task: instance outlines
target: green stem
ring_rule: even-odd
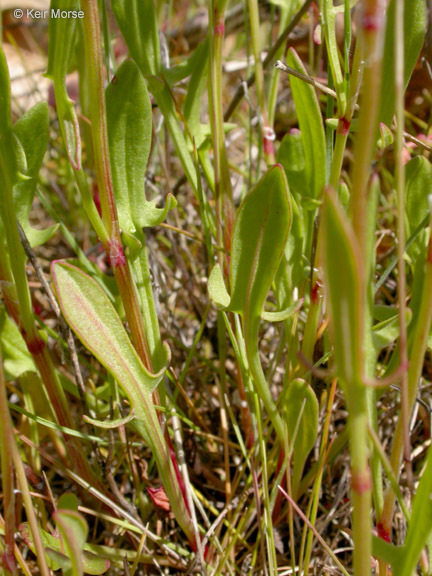
[[[263,371],[259,355],[258,340],[258,330],[253,319],[250,323],[244,322],[244,327],[246,350],[248,364],[257,395],[262,401],[266,410],[267,414],[275,429],[278,440],[282,449],[285,445],[285,439],[284,424],[282,419],[273,400],[265,375]]]

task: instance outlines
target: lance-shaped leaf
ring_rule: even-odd
[[[234,227],[231,260],[231,284],[232,288],[230,309],[243,315],[245,319],[259,319],[267,296],[283,254],[291,225],[291,208],[288,187],[284,171],[279,164],[268,171],[248,194],[239,208]]]
[[[152,450],[166,492],[177,520],[191,542],[194,542],[194,534],[190,518],[183,499],[174,467],[161,430],[156,410],[152,402],[152,392],[162,379],[166,368],[162,368],[158,373],[152,374],[146,369],[134,348],[118,315],[106,294],[96,282],[79,269],[67,263],[58,261],[51,264],[51,271],[60,307],[67,322],[84,344],[116,379],[131,402],[136,416],[134,425]],[[169,360],[169,349],[165,347],[165,365]]]
[[[46,76],[53,80],[56,101],[57,113],[59,118],[61,131],[69,159],[74,168],[79,169],[81,165],[81,147],[79,125],[73,102],[68,95],[66,85],[66,78],[73,49],[75,45],[77,20],[72,18],[50,18],[49,33],[50,37],[48,65]],[[51,0],[50,10],[71,11],[80,9],[80,0]]]
[[[358,268],[358,249],[352,229],[345,214],[339,204],[333,190],[328,189],[325,195],[322,217],[322,257],[328,298],[331,330],[333,338],[335,357],[338,373],[344,385],[358,380],[361,374],[361,365],[359,354],[362,345],[361,336],[361,324],[362,318],[361,309],[360,276]]]
[[[145,76],[158,74],[161,66],[161,62],[159,40],[159,33],[157,24],[156,9],[153,0],[112,0],[112,7],[114,14],[120,29],[128,45],[130,52]]]
[[[28,177],[24,180],[15,185],[13,194],[17,217],[31,245],[36,246],[43,244],[55,233],[59,225],[54,225],[44,230],[37,230],[29,224],[29,217],[36,187],[37,179],[48,144],[49,134],[48,106],[44,101],[35,105],[14,124],[13,133],[17,139],[18,157],[22,159],[23,165],[19,167],[21,173]]]
[[[288,187],[284,171],[279,164],[268,171],[248,194],[239,208],[234,227],[230,271],[232,292],[231,296],[230,309],[241,314],[243,319],[246,352],[255,387],[275,428],[279,441],[283,446],[284,438],[284,428],[282,420],[273,401],[261,364],[258,347],[258,335],[261,317],[266,298],[283,255],[291,224],[291,209]]]
[[[425,0],[413,0],[407,4],[404,13],[404,84],[406,88],[419,56],[423,45],[427,24],[427,12]],[[390,127],[395,109],[395,52],[394,48],[395,42],[395,0],[391,0],[387,10],[387,18],[385,44],[383,59],[382,77],[380,121]]]
[[[143,396],[149,398],[154,389],[162,379],[165,369],[156,374],[152,374],[145,368],[132,344],[118,315],[106,294],[96,282],[78,268],[65,262],[52,262],[51,269],[59,303],[67,322],[85,345],[118,381],[131,401],[138,414],[138,410],[142,413],[141,403]]]
[[[63,509],[59,509],[54,512],[53,516],[56,523],[64,550],[71,562],[70,572],[71,576],[83,576],[84,572],[84,565],[82,556],[84,545],[86,541],[88,533],[88,526],[83,516],[76,511]]]
[[[293,465],[292,494],[296,497],[302,476],[303,470],[306,460],[316,441],[318,430],[318,401],[314,392],[309,384],[301,379],[295,379],[288,387],[284,401],[285,417],[288,428],[288,436],[294,460]]]
[[[299,79],[291,76],[290,83],[299,123],[305,158],[305,180],[301,194],[305,199],[309,197],[316,200],[320,196],[325,185],[325,172],[326,160],[324,128],[319,104],[316,93],[313,87]],[[287,64],[302,74],[308,75],[296,52],[292,49],[288,52]]]
[[[120,226],[122,230],[128,233],[133,233],[137,227],[143,227],[149,225],[147,221],[149,216],[144,186],[144,177],[151,146],[152,122],[151,104],[147,89],[146,83],[137,65],[131,60],[127,60],[120,67],[106,91],[107,122],[111,164],[116,202]]]

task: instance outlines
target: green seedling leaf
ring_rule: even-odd
[[[329,307],[330,323],[333,339],[337,371],[344,385],[357,381],[362,373],[362,367],[357,353],[361,348],[361,324],[362,320],[360,300],[360,277],[358,267],[358,249],[352,229],[346,215],[336,199],[334,191],[329,189],[325,195],[322,217],[323,243],[323,250],[322,254]]]
[[[56,102],[56,106],[62,134],[66,147],[67,154],[72,166],[76,169],[81,168],[81,148],[79,124],[73,102],[67,94],[66,81],[72,53],[75,45],[77,19],[61,18],[51,18],[49,25],[49,35],[50,35],[47,77],[53,80]],[[50,10],[68,11],[73,10],[77,11],[81,8],[79,0],[51,0]]]
[[[117,23],[125,39],[131,54],[145,76],[156,75],[160,72],[161,66],[159,35],[155,5],[153,0],[112,0],[112,7]]]
[[[58,223],[44,230],[38,230],[32,227],[29,222],[29,217],[36,188],[37,179],[48,144],[49,134],[48,106],[44,101],[37,104],[22,116],[13,126],[13,133],[16,139],[17,156],[21,158],[20,172],[26,176],[25,180],[16,184],[13,191],[15,208],[17,217],[32,247],[45,243],[58,229]]]
[[[425,0],[414,0],[406,6],[404,13],[404,84],[406,88],[419,56],[424,40],[427,24],[427,13]],[[395,107],[395,52],[394,48],[395,42],[395,0],[391,0],[387,9],[387,20],[382,72],[381,105],[379,120],[388,126],[392,123]]]
[[[421,553],[432,530],[432,451],[429,447],[425,468],[419,483],[412,507],[412,511],[407,533],[400,561],[393,565],[393,572],[394,576],[411,576],[413,575]]]
[[[58,509],[53,513],[53,517],[57,526],[65,554],[71,560],[71,567],[68,573],[72,576],[83,576],[84,572],[83,558],[82,557],[83,549],[88,533],[88,526],[83,516],[76,511],[70,510]]]
[[[314,88],[298,78],[290,77],[290,82],[302,139],[305,158],[305,180],[303,184],[302,196],[310,196],[314,199],[319,199],[326,182],[325,169],[326,163],[325,140],[325,133],[319,103]],[[287,64],[302,74],[308,75],[300,59],[294,50],[290,49],[287,59]]]
[[[6,379],[9,381],[17,378],[26,372],[36,372],[35,365],[19,330],[15,323],[9,317],[4,307],[0,307],[0,338],[3,363]]]
[[[406,200],[407,234],[410,235],[415,231],[425,217],[429,212],[429,203],[428,196],[432,191],[432,164],[424,157],[420,156],[414,158],[407,163],[406,168]],[[427,239],[427,230],[422,230],[408,249],[408,253],[414,261],[424,252]]]
[[[187,535],[190,541],[194,542],[194,534],[189,514],[186,509],[172,461],[161,430],[157,414],[152,401],[152,393],[162,379],[166,369],[165,367],[155,374],[150,373],[144,366],[130,340],[118,315],[106,294],[96,282],[79,269],[67,263],[58,261],[51,264],[51,272],[59,304],[67,322],[82,342],[111,374],[116,379],[131,403],[136,416],[133,425],[137,429],[153,452],[163,484],[178,522]],[[164,346],[165,364],[169,363],[169,349]]]
[[[212,270],[209,277],[208,284],[208,290],[210,298],[216,305],[220,309],[228,309],[231,299],[227,291],[224,280],[222,271],[219,264],[216,264]]]
[[[318,401],[314,392],[309,384],[301,379],[296,379],[288,385],[284,401],[285,419],[288,429],[288,437],[290,444],[290,450],[293,455],[293,464],[292,495],[296,498],[306,460],[316,441],[318,430]]]
[[[146,83],[137,65],[131,60],[127,60],[120,67],[106,91],[107,124],[114,190],[120,227],[125,232],[131,234],[138,228],[143,227],[144,208],[147,203],[144,186],[144,176],[151,148],[152,120],[151,104],[147,89]]]

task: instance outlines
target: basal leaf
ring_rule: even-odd
[[[16,214],[19,221],[26,234],[31,246],[37,246],[46,242],[58,229],[58,225],[54,225],[44,230],[38,230],[30,225],[29,218],[37,182],[37,178],[48,145],[49,131],[48,107],[45,101],[37,104],[22,116],[13,126],[13,132],[17,140],[18,152],[21,153],[24,166],[20,166],[20,172],[27,177],[24,181],[17,183],[14,188],[14,199]]]
[[[117,381],[131,402],[136,418],[132,424],[139,432],[152,450],[166,492],[177,520],[191,542],[194,542],[194,534],[189,514],[185,506],[167,444],[164,439],[156,410],[152,401],[152,392],[162,379],[166,369],[165,367],[155,374],[150,373],[144,366],[131,342],[119,317],[106,294],[96,282],[79,269],[67,263],[58,261],[51,264],[51,271],[59,304],[67,322],[83,343],[112,375]],[[165,356],[163,364],[167,364],[169,360],[169,349],[163,347]]]
[[[288,427],[288,440],[294,444],[289,446],[292,451],[294,461],[293,466],[292,492],[295,498],[301,481],[303,470],[306,460],[316,441],[318,430],[318,401],[314,392],[309,384],[301,379],[295,379],[288,386],[284,400],[285,419]]]
[[[120,67],[106,91],[107,123],[113,182],[120,227],[128,233],[133,233],[137,227],[145,226],[145,206],[147,202],[144,187],[144,177],[151,146],[152,124],[152,117],[151,104],[147,89],[146,83],[137,65],[131,60],[126,60]]]
[[[330,323],[333,338],[335,358],[338,373],[344,384],[357,380],[362,372],[358,352],[362,348],[361,340],[360,279],[358,267],[358,249],[353,232],[347,217],[338,203],[334,191],[328,190],[325,195],[322,217],[322,256],[329,307]]]
[[[423,45],[427,23],[427,17],[426,4],[425,0],[411,0],[411,2],[405,4],[404,17],[404,68],[405,88],[407,86]],[[381,105],[379,120],[388,126],[391,126],[395,108],[395,52],[394,48],[395,40],[395,0],[391,0],[387,10],[387,20],[382,72]]]
[[[284,171],[279,164],[268,171],[248,194],[239,208],[234,227],[231,260],[231,285],[232,289],[230,309],[250,318],[260,318],[266,298],[284,251],[291,223],[291,208],[288,187]]]
[[[112,374],[118,381],[131,400],[138,413],[142,395],[148,398],[162,378],[164,370],[157,374],[150,374],[142,363],[136,352],[116,311],[103,290],[96,282],[75,266],[62,262],[54,262],[51,266],[52,275],[61,309],[68,323],[84,344]]]

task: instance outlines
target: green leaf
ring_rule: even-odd
[[[393,566],[398,564],[402,558],[403,548],[395,546],[379,537],[372,535],[372,552],[373,556]]]
[[[429,202],[428,197],[432,190],[432,164],[424,157],[420,156],[414,158],[407,163],[406,168],[406,213],[408,226],[407,235],[410,236],[417,228],[424,218],[429,212]],[[408,249],[408,253],[415,262],[420,255],[424,252],[427,239],[427,230],[422,230]]]
[[[53,536],[41,528],[39,528],[39,531],[45,551],[48,565],[52,570],[57,570],[62,569],[64,573],[68,573],[71,569],[72,565],[71,559],[64,554],[62,545],[59,539]],[[85,574],[98,575],[105,573],[110,568],[110,561],[90,551],[84,550],[82,553],[82,561]],[[19,531],[21,536],[33,553],[36,553],[30,528],[27,522],[19,525]],[[84,543],[85,548],[91,548],[93,547]]]
[[[379,140],[378,141],[378,146],[380,149],[384,149],[393,144],[394,140],[393,134],[388,126],[382,122],[379,125],[380,132],[381,136]]]
[[[112,6],[113,12],[121,32],[125,39],[132,57],[133,57],[145,76],[156,75],[160,72],[161,63],[159,39],[159,35],[155,5],[153,0],[112,0]]]
[[[305,190],[305,170],[306,162],[302,136],[299,130],[295,129],[284,136],[280,144],[277,155],[277,162],[282,165],[286,173],[289,186],[291,193],[301,195]]]
[[[151,147],[152,123],[152,117],[151,104],[147,89],[146,83],[136,64],[130,60],[126,60],[120,67],[106,91],[107,124],[114,190],[119,220],[120,228],[127,233],[133,233],[137,228],[144,226],[145,216],[144,212],[147,201],[144,186],[144,178]]]
[[[58,529],[61,541],[63,545],[65,553],[71,562],[70,576],[83,576],[84,572],[84,568],[82,555],[83,549],[88,533],[88,526],[83,516],[76,511],[58,509],[52,514]]]
[[[68,95],[66,85],[66,79],[73,50],[75,46],[77,19],[61,18],[51,18],[49,24],[49,33],[50,39],[49,46],[48,69],[46,75],[54,81],[54,86],[56,105],[60,126],[68,157],[73,167],[78,170],[81,165],[81,146],[79,124],[73,102]],[[50,10],[57,10],[76,11],[80,9],[80,0],[51,0]]]
[[[373,332],[372,337],[376,355],[379,355],[380,350],[388,346],[397,340],[400,334],[399,317],[398,311],[391,307],[384,307],[393,310],[393,316],[381,321],[373,327]],[[412,318],[412,311],[408,308],[406,311],[406,322],[408,326]]]
[[[323,244],[323,266],[328,299],[331,331],[333,337],[334,349],[337,371],[344,385],[358,380],[363,371],[358,354],[362,346],[360,334],[362,318],[361,314],[360,277],[358,267],[359,258],[357,244],[350,224],[337,199],[333,190],[329,189],[325,195],[322,217]]]
[[[284,408],[285,420],[287,424],[289,441],[294,443],[289,445],[294,458],[293,467],[292,492],[295,498],[302,478],[304,467],[306,460],[316,441],[318,430],[318,401],[314,392],[309,384],[303,380],[298,378],[291,382],[288,386],[284,401]]]
[[[253,189],[247,194],[238,211],[234,227],[231,260],[231,283],[232,289],[230,310],[241,313],[245,318],[260,318],[267,295],[280,262],[286,245],[291,223],[291,207],[287,182],[284,171],[280,165],[276,165],[267,172]]]
[[[303,297],[301,300],[296,302],[290,306],[285,309],[276,312],[272,311],[262,311],[261,316],[262,319],[269,322],[278,322],[286,320],[290,317],[296,312],[300,309],[303,302]]]
[[[66,492],[61,495],[57,502],[57,507],[58,509],[78,511],[79,502],[77,497],[74,493],[70,492]]]
[[[404,18],[404,86],[406,88],[419,56],[424,40],[427,24],[427,13],[425,0],[413,0],[405,5]],[[395,59],[394,41],[395,33],[395,0],[391,0],[387,9],[387,20],[382,72],[381,105],[379,120],[388,126],[391,126],[395,108]]]
[[[213,268],[210,274],[208,282],[208,290],[210,298],[216,305],[220,309],[226,309],[229,307],[231,299],[227,291],[224,280],[222,271],[219,264],[216,264]]]
[[[393,566],[393,572],[394,576],[411,576],[414,572],[421,553],[432,530],[432,451],[429,447],[425,468],[421,477],[414,499],[412,506],[412,510],[407,533],[400,561],[396,562]]]
[[[297,78],[290,76],[290,82],[302,139],[305,158],[305,180],[303,184],[302,196],[310,196],[314,199],[320,198],[326,181],[325,169],[326,163],[325,140],[325,132],[319,104],[314,87]],[[287,64],[302,74],[308,75],[296,52],[291,48],[287,58]]]
[[[152,401],[152,393],[163,377],[166,367],[155,374],[150,373],[144,366],[131,342],[119,317],[106,294],[95,281],[79,269],[67,263],[58,261],[51,264],[51,272],[59,304],[67,323],[83,343],[118,382],[131,403],[136,416],[133,425],[139,432],[152,450],[166,492],[177,520],[187,535],[190,541],[194,541],[192,524],[181,493],[168,448],[163,436],[156,411]],[[164,346],[163,351],[165,356],[163,364],[167,364],[169,360],[169,349]]]
[[[280,165],[276,165],[267,172],[245,198],[238,211],[234,226],[230,270],[232,292],[229,309],[242,315],[243,319],[245,344],[248,362],[254,384],[258,393],[275,428],[279,441],[283,446],[284,438],[284,429],[282,420],[273,401],[261,364],[258,347],[258,335],[262,312],[267,295],[283,256],[291,224],[291,207],[288,187],[284,171]]]
[[[118,381],[138,412],[142,415],[141,399],[143,395],[149,399],[154,389],[162,379],[165,369],[156,374],[152,374],[145,368],[132,344],[118,315],[104,291],[95,281],[79,269],[67,263],[58,261],[52,263],[51,268],[52,275],[59,303],[66,320],[83,343]]]
[[[13,191],[16,215],[32,247],[44,244],[58,229],[58,223],[44,230],[37,230],[29,224],[29,217],[36,188],[37,179],[48,144],[49,134],[49,127],[48,106],[44,101],[35,105],[20,118],[13,126],[13,132],[17,140],[18,154],[20,154],[25,165],[20,167],[20,172],[26,176],[26,180],[16,184]]]
[[[37,372],[31,355],[28,351],[27,347],[19,330],[15,323],[9,317],[4,307],[0,307],[0,336],[1,348],[6,379],[11,380],[16,379],[26,372]]]
[[[328,57],[332,75],[334,82],[337,95],[338,109],[338,113],[341,117],[345,113],[346,101],[345,87],[342,69],[340,63],[336,35],[336,12],[333,5],[333,0],[321,0],[321,6],[322,26],[325,36]]]

